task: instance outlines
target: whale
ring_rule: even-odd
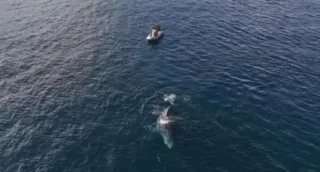
[[[161,113],[160,114],[157,119],[157,129],[161,136],[166,146],[170,149],[172,148],[174,143],[173,138],[173,125],[174,121],[172,118],[174,114],[174,105],[172,104],[168,107]]]

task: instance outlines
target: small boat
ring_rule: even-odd
[[[158,31],[158,32],[157,36],[153,36],[152,38],[152,34],[150,34],[145,38],[149,41],[156,41],[160,39],[163,35],[164,34],[163,31]]]
[[[154,25],[153,27],[152,25],[151,32],[147,37],[146,39],[151,42],[152,41],[156,41],[160,39],[160,37],[161,39],[164,33],[161,29],[161,26],[159,25]]]

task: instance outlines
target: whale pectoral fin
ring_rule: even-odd
[[[167,109],[166,111],[166,115],[167,117],[174,116],[174,105],[170,105]]]

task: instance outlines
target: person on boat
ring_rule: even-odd
[[[157,37],[159,32],[161,29],[160,25],[154,25],[156,26],[152,26],[152,37]]]

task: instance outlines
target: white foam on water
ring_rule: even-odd
[[[190,101],[190,97],[187,95],[181,96],[184,98],[182,98],[184,102],[186,102]]]
[[[173,104],[176,98],[176,95],[175,94],[171,94],[169,95],[165,94],[164,97],[164,101],[167,102],[171,102],[169,103]]]
[[[163,114],[163,111],[166,109],[164,109],[159,106],[155,105],[156,106],[153,106],[152,114],[158,116]]]

